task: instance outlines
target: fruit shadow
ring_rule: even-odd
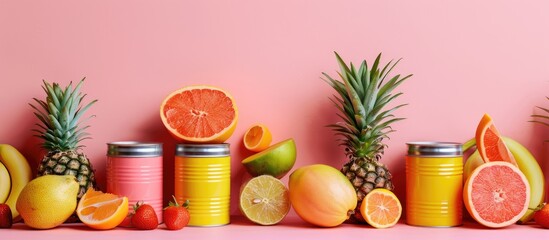
[[[12,143],[10,143],[20,151],[27,160],[31,169],[33,179],[37,173],[38,167],[42,159],[46,155],[46,151],[42,149],[42,144],[43,140],[36,136],[33,135],[37,134],[32,130],[39,128],[35,125],[39,122],[30,110],[24,114],[26,115],[21,116],[18,122],[20,125],[16,128],[18,132],[15,136],[22,136],[23,142],[19,145],[20,144],[15,145]]]
[[[290,216],[288,215],[280,222],[274,225],[275,226],[280,226],[288,228],[313,229],[323,229],[308,223],[300,219],[299,217],[295,216]],[[257,224],[246,218],[246,217],[242,215],[238,215],[236,216],[231,216],[231,221],[230,225],[241,226],[267,227],[270,227]]]
[[[462,224],[462,225],[456,227],[468,229],[481,230],[492,231],[490,230],[500,229],[498,228],[489,228],[482,225],[478,223],[471,221],[467,221]]]

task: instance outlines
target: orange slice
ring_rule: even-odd
[[[251,151],[258,152],[262,151],[266,149],[270,146],[272,140],[272,136],[270,131],[265,125],[261,124],[255,124],[248,129],[245,133],[243,141],[246,148]]]
[[[495,126],[491,117],[486,113],[481,120],[477,128],[476,135],[477,148],[478,148],[480,155],[484,162],[499,161],[503,161],[511,163],[516,166],[518,166],[517,163],[512,154],[505,144],[501,136]]]
[[[367,194],[360,207],[360,211],[367,223],[376,228],[386,228],[394,226],[399,220],[401,216],[402,211],[402,207],[400,202],[394,193],[386,189],[382,188],[376,188]]]
[[[78,205],[76,212],[79,218],[83,223],[92,228],[104,230],[114,228],[120,224],[125,219],[128,214],[128,197],[120,197],[116,195],[99,191],[95,191],[93,188],[89,188],[87,192],[82,197]]]
[[[175,91],[168,95],[161,104],[160,111],[161,118],[163,123],[167,129],[176,139],[184,142],[205,143],[222,143],[228,139],[233,133],[236,127],[238,116],[238,112],[233,97],[227,92],[217,87],[198,85],[200,86],[188,86]]]

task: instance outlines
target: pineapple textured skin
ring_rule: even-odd
[[[74,175],[80,187],[78,194],[78,200],[84,195],[88,188],[95,188],[96,183],[94,170],[92,169],[90,161],[83,153],[79,153],[76,151],[51,151],[43,158],[39,166],[38,172],[38,176],[49,175]]]

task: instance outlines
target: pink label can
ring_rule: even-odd
[[[133,213],[133,207],[137,202],[141,201],[152,206],[155,211],[160,223],[162,222],[163,196],[163,170],[162,147],[162,143],[150,143],[127,141],[122,142],[115,142],[107,143],[108,147],[106,167],[107,192],[122,196],[126,196],[129,201],[129,212]],[[128,217],[120,226],[131,226],[130,221]]]

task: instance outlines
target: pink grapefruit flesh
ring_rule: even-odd
[[[517,222],[527,211],[530,197],[530,187],[526,178],[522,172],[515,166],[507,162],[497,161],[485,163],[476,168],[466,182],[464,189],[464,203],[469,213],[476,221],[485,226],[493,228],[499,228],[508,226]]]

